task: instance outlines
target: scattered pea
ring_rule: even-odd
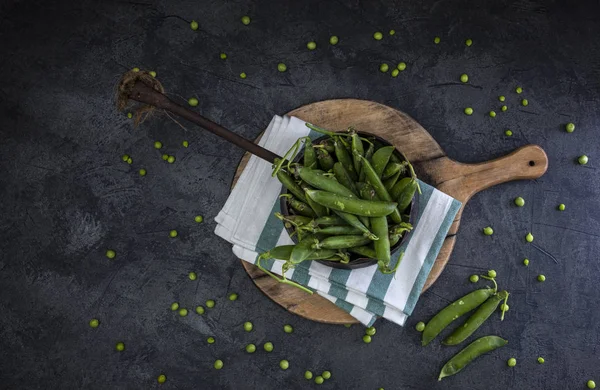
[[[272,352],[274,348],[274,346],[272,342],[268,342],[264,343],[263,347],[266,352]]]
[[[205,313],[205,311],[204,307],[200,305],[195,308],[196,313],[200,315],[201,315]]]
[[[143,169],[143,168],[139,170],[139,175],[141,176],[145,176],[147,173],[146,169]]]
[[[330,371],[325,371],[320,375],[326,380],[330,379],[332,375]]]
[[[222,369],[224,364],[222,360],[218,359],[220,360],[216,360],[214,364],[214,368],[218,370]]]
[[[423,332],[425,328],[425,323],[423,322],[418,322],[415,327],[415,329],[419,332]]]
[[[127,116],[130,120],[133,116],[134,115],[130,112],[129,113],[128,111]]]
[[[287,70],[287,66],[283,63],[279,63],[277,66],[278,71],[281,72],[285,72]]]
[[[496,278],[497,274],[498,273],[494,270],[489,270],[488,273],[488,277],[492,278]]]
[[[469,279],[471,283],[477,283],[479,280],[479,276],[477,275],[471,275]]]
[[[522,197],[518,197],[514,199],[514,201],[515,205],[519,207],[523,207],[525,204],[525,202],[523,198]]]
[[[105,256],[106,254],[106,257],[110,259],[114,259],[116,256],[116,252],[113,250],[109,250],[111,249],[107,250]]]
[[[494,233],[493,229],[489,226],[483,229],[483,234],[489,236],[490,236]]]
[[[362,339],[363,339],[363,342],[369,344],[367,343],[371,343],[372,339],[371,336],[368,335],[364,335]]]
[[[494,117],[496,117],[496,112],[492,110],[492,111],[489,112],[489,116],[493,118]]]
[[[315,378],[315,383],[319,385],[324,383],[324,378],[322,376],[318,376],[316,377]]]
[[[339,42],[339,38],[338,37],[334,35],[335,36],[331,36],[329,41],[331,45],[335,45]]]
[[[230,301],[234,301],[237,300],[238,296],[238,294],[234,293],[230,293],[228,298],[229,298]]]
[[[564,205],[566,204],[559,204],[558,209],[560,211],[564,211],[566,206]]]
[[[135,67],[131,70],[134,72],[139,72],[140,70],[140,68],[139,67]]]
[[[467,39],[465,42],[465,45],[469,47],[472,45],[473,41],[471,39]]]
[[[501,107],[501,111],[506,112],[508,109],[509,108],[505,105],[502,105]]]
[[[158,74],[154,71],[149,71],[149,73],[152,77],[156,77],[157,75]]]
[[[527,106],[528,105],[528,101],[527,99],[523,99],[521,103],[523,106]]]
[[[210,344],[214,344],[216,340],[215,339],[215,338],[211,336],[207,338],[207,343]]]
[[[399,73],[399,70],[397,69],[393,69],[391,73],[392,78],[393,77],[397,77]]]
[[[467,83],[469,79],[469,78],[467,74],[462,74],[460,77],[460,81],[464,83]]]
[[[504,102],[505,100],[505,96],[501,95],[498,97],[499,101]]]
[[[245,79],[247,78],[247,74],[245,72],[241,72],[243,73],[240,73],[240,77],[241,79]]]
[[[185,139],[182,143],[182,146],[186,148],[189,146],[189,142],[186,140]]]
[[[395,35],[395,31],[396,30],[392,29],[389,31],[389,35],[391,36]]]
[[[199,26],[199,24],[194,20],[192,20],[190,24],[191,29],[195,31],[196,30],[198,30]]]
[[[525,238],[527,242],[531,243],[532,241],[533,243],[534,237],[530,232],[526,235],[526,237]]]
[[[99,320],[97,319],[91,319],[89,322],[89,326],[92,328],[97,328],[99,325]]]
[[[256,350],[256,346],[253,344],[248,344],[245,349],[247,353],[254,353]]]
[[[155,141],[154,144],[154,148],[157,149],[161,149],[163,146],[162,142],[158,141]]]
[[[184,308],[181,308],[179,311],[179,315],[182,317],[184,317],[188,315],[188,310]]]
[[[407,65],[405,62],[401,62],[397,65],[397,69],[400,71],[404,71],[406,69]]]
[[[219,59],[226,60],[227,58],[227,54],[225,53],[220,53],[219,57],[221,58]]]
[[[566,132],[571,133],[575,130],[575,124],[573,123],[570,123],[566,124],[565,128]]]
[[[510,129],[506,129],[508,130],[505,130],[505,135],[510,137],[511,135],[512,137],[513,133]]]
[[[510,307],[509,306],[509,305],[502,303],[504,304],[500,305],[500,310],[504,312],[508,311]]]
[[[293,327],[291,325],[287,324],[285,325],[284,326],[284,332],[289,334],[293,332]]]
[[[386,72],[389,70],[389,67],[387,63],[382,63],[380,66],[380,71],[385,73]]]
[[[305,379],[309,380],[313,378],[313,373],[311,371],[307,370],[308,371],[305,371],[304,375]]]
[[[279,365],[282,370],[287,370],[289,367],[289,363],[286,359],[280,361]]]
[[[543,364],[545,363],[545,359],[543,357],[539,357],[538,356],[537,361],[539,364]]]
[[[249,322],[245,322],[243,326],[245,331],[248,332],[252,331],[253,329],[253,325],[252,323],[248,321]]]
[[[539,276],[538,274],[537,280],[540,282],[544,282],[546,279],[545,275],[541,274]]]
[[[211,299],[212,300],[207,300],[205,303],[206,307],[209,308],[214,308],[215,305],[215,301]],[[250,325],[252,326],[251,322]]]
[[[199,215],[196,215],[194,219],[196,223],[202,223],[203,221],[203,217]]]
[[[166,382],[166,378],[167,379],[165,375],[163,374],[162,374],[158,376],[157,381],[157,382],[161,384]]]
[[[179,308],[179,303],[177,302],[175,302],[171,304],[170,309],[173,311],[177,311]]]
[[[194,272],[190,272],[188,275],[189,279],[193,281],[197,279],[197,274]]]
[[[437,35],[434,39],[434,43],[437,44],[439,44],[441,40],[439,36],[438,38]]]
[[[517,362],[515,358],[510,358],[511,359],[508,359],[507,364],[510,368],[511,367],[517,366],[516,365]]]
[[[380,32],[375,32],[373,36],[374,39],[377,40],[381,40],[383,38],[383,34]]]
[[[578,161],[581,166],[582,165],[586,165],[588,162],[588,157],[585,155],[583,155],[578,158]]]
[[[118,342],[115,347],[117,351],[121,352],[125,350],[125,346],[123,342]]]
[[[250,17],[245,15],[241,18],[241,22],[245,25],[249,25],[251,21]]]
[[[591,389],[595,389],[596,387],[596,385],[594,381],[592,380],[588,380],[587,385],[588,388]]]
[[[172,238],[173,238],[177,237],[178,233],[176,230],[172,230],[169,232],[169,236]]]
[[[127,160],[127,162],[128,164],[132,164],[133,161],[131,157],[130,156]]]
[[[166,161],[168,160],[169,156],[168,154],[163,154],[162,157],[163,160]]]
[[[523,264],[526,266],[530,265],[529,264],[529,259],[525,258],[523,261]]]
[[[468,107],[464,109],[464,113],[467,115],[469,115],[469,116],[473,114],[473,109],[470,107]]]
[[[315,50],[317,46],[316,42],[312,41],[311,41],[309,42],[308,42],[306,46],[307,46],[308,50]]]
[[[371,336],[375,335],[376,333],[376,328],[372,326],[370,327],[369,327],[365,330],[365,334]]]
[[[517,87],[515,90],[517,94],[521,94],[523,91],[522,87]]]
[[[198,106],[199,102],[200,101],[196,98],[192,97],[193,98],[189,98],[188,101],[189,106],[194,107]]]

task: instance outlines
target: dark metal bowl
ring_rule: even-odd
[[[349,263],[345,264],[343,263],[319,260],[315,260],[323,264],[334,268],[345,269],[354,269],[361,268],[373,265],[377,263],[376,259],[365,258],[355,254],[351,254]],[[409,218],[409,222],[414,225],[416,218],[416,211],[419,207],[413,207],[416,202],[416,198],[414,197],[408,209]],[[385,140],[375,135],[364,132],[358,132],[358,134],[365,138],[373,139],[384,146],[392,145]],[[292,215],[293,211],[288,206],[285,198],[281,198],[280,202],[281,212],[284,215]],[[398,251],[401,245],[412,232],[407,232],[396,245],[390,248],[392,254]],[[293,162],[299,162],[302,157],[303,159],[303,150],[301,150],[294,159]],[[403,161],[407,159],[397,150],[393,152]],[[317,143],[327,138],[329,136],[323,136],[313,141],[313,143]],[[294,231],[293,226],[285,229],[291,235]],[[287,194],[288,192],[286,188],[282,187],[281,194]],[[292,239],[295,243],[299,243],[295,234]]]

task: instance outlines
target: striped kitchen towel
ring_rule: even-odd
[[[286,277],[312,289],[355,317],[369,327],[379,315],[402,326],[415,307],[420,293],[454,218],[460,207],[460,202],[420,181],[422,193],[416,195],[413,206],[418,211],[414,228],[407,236],[400,248],[392,257],[391,266],[395,266],[401,252],[405,253],[395,275],[386,275],[379,272],[375,266],[351,270],[337,269],[315,262],[305,262],[286,272]],[[281,188],[279,181],[271,176],[272,170],[271,164],[252,155],[223,209],[216,217],[217,225],[215,233],[233,244],[233,252],[243,260],[254,263],[259,254],[279,245],[293,244],[281,221],[273,215],[280,210],[279,196]],[[313,139],[323,136],[307,128],[304,122],[294,117],[282,117],[275,116],[260,141],[260,145],[282,156],[299,137],[308,136]],[[283,261],[271,259],[260,263],[266,268],[281,276]]]

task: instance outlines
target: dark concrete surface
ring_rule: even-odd
[[[316,386],[302,379],[304,370],[331,370],[334,376],[322,388],[358,389],[582,389],[591,377],[600,383],[599,240],[600,181],[595,170],[599,157],[600,47],[600,8],[597,1],[417,1],[407,2],[351,1],[11,1],[0,4],[0,234],[0,387],[4,389],[145,389],[157,387],[156,377],[163,372],[168,378],[165,389],[296,389]],[[190,125],[187,132],[167,118],[156,116],[138,128],[113,105],[114,88],[120,74],[135,66],[156,71],[172,98],[198,97],[200,113],[249,138],[255,138],[273,116],[317,100],[345,97],[375,100],[407,112],[427,129],[453,159],[468,162],[490,160],[528,143],[538,143],[547,151],[551,167],[540,180],[506,183],[476,195],[465,208],[456,248],[442,277],[422,298],[405,328],[380,320],[372,344],[362,343],[363,328],[322,325],[291,315],[260,293],[248,278],[227,243],[213,235],[213,219],[225,201],[242,151]],[[498,334],[510,340],[508,346],[478,360],[458,375],[437,383],[438,370],[458,349],[441,346],[437,341],[422,349],[414,325],[472,288],[467,276],[492,268],[498,271],[500,285],[512,292],[506,321],[489,320],[477,334]],[[192,314],[182,319],[168,309],[173,300],[190,309],[212,297],[217,306],[202,317]],[[395,80],[378,71],[380,62],[406,61],[408,69]],[[163,162],[152,143],[160,139],[178,160],[172,166]],[[245,344],[273,341],[275,352],[244,353]],[[573,160],[584,152],[591,158],[587,167],[577,165]],[[520,209],[511,204],[515,196],[524,196],[527,205]],[[499,94],[507,96],[508,112],[500,113]],[[481,229],[490,224],[496,232],[492,237],[482,236]],[[282,326],[288,322],[296,328],[292,335],[283,334]],[[288,358],[292,368],[281,372],[278,361]],[[571,120],[578,126],[568,135],[562,126]],[[103,256],[108,247],[118,251],[114,261]],[[124,340],[127,351],[115,353],[115,342]],[[220,372],[211,367],[217,357],[226,363]],[[456,82],[463,72],[471,77],[468,86]],[[188,27],[191,19],[199,21],[201,29],[195,33]],[[311,53],[304,45],[314,38],[319,48]],[[101,321],[101,327],[92,330],[87,322],[94,317]],[[289,65],[286,74],[275,71],[280,60]],[[335,48],[326,43],[332,33],[341,41]],[[242,323],[251,320],[256,330],[244,333]],[[131,167],[120,160],[125,152],[134,157]],[[253,20],[247,28],[238,20],[247,13]],[[515,369],[505,366],[509,356],[519,359]],[[523,241],[528,230],[536,236],[533,245]],[[472,105],[476,114],[467,118],[461,110]],[[235,303],[225,299],[232,290],[240,295]],[[377,30],[387,33],[381,42],[372,39]],[[199,273],[196,282],[186,278],[190,270]],[[499,112],[494,120],[484,114],[492,108]],[[194,223],[196,213],[205,216],[204,224]],[[168,238],[169,229],[179,230],[177,239]],[[535,281],[540,272],[548,277],[544,284]],[[528,269],[520,263],[525,256],[532,260]],[[136,173],[142,166],[149,172],[145,178]],[[519,97],[513,91],[519,84],[525,92]],[[520,97],[530,101],[527,108],[519,106]],[[205,341],[211,334],[218,341],[212,346]],[[513,129],[514,137],[503,136],[505,128]],[[566,203],[566,212],[556,211],[557,204]],[[472,48],[463,45],[466,38],[474,39]],[[218,58],[222,50],[230,57],[224,62]],[[191,143],[188,149],[179,147],[185,138]],[[538,355],[546,359],[544,366],[536,363]]]

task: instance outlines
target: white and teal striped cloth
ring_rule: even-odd
[[[335,269],[316,262],[305,262],[286,272],[286,277],[312,289],[350,314],[366,326],[371,326],[379,315],[402,326],[415,307],[423,286],[456,214],[461,206],[460,202],[420,181],[422,194],[417,194],[413,207],[417,207],[417,218],[414,228],[409,234],[399,250],[392,257],[391,267],[395,266],[400,252],[406,252],[395,276],[380,273],[375,265],[353,270]],[[279,245],[294,244],[280,221],[273,214],[280,211],[279,195],[281,190],[280,182],[271,176],[272,170],[271,164],[256,157],[252,156],[223,208],[215,219],[217,223],[215,233],[233,244],[233,252],[242,259],[253,264],[259,254]],[[294,117],[283,117],[275,116],[258,144],[282,156],[299,137],[308,136],[314,139],[322,136],[307,128],[304,122]],[[275,273],[281,275],[283,260],[268,260],[260,263]]]

